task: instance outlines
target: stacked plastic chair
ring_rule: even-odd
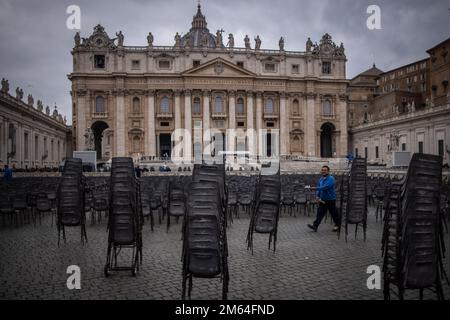
[[[189,184],[188,195],[186,206],[186,215],[184,220],[183,233],[183,252],[182,256],[183,266],[182,299],[185,299],[186,293],[186,283],[189,279],[188,293],[188,297],[191,298],[192,285],[193,277],[202,278],[220,278],[222,282],[222,299],[227,299],[229,277],[228,270],[228,253],[226,233],[226,217],[227,191],[225,185],[225,169],[223,165],[195,165],[193,172],[193,181]]]
[[[253,252],[253,239],[254,233],[269,234],[269,251],[273,240],[273,250],[276,251],[276,245],[278,224],[280,213],[281,186],[280,179],[280,171],[278,170],[277,174],[271,175],[264,175],[264,168],[262,168],[261,174],[257,185],[255,197],[256,201],[252,209],[252,213],[247,238],[247,248]]]
[[[140,185],[139,181],[135,176],[134,164],[132,158],[113,158],[112,162],[110,182],[110,200],[108,228],[109,230],[107,256],[107,261],[104,270],[105,277],[109,277],[110,271],[131,271],[135,277],[142,262],[142,230],[143,218],[140,193]],[[120,265],[118,260],[123,249],[131,249],[131,263],[128,265]]]
[[[67,227],[81,227],[81,242],[87,241],[87,237],[85,224],[86,220],[84,203],[85,193],[85,180],[82,171],[82,159],[66,159],[64,168],[57,192],[57,218],[58,240],[58,247],[60,244],[60,236],[62,231],[63,239],[66,242],[65,229]],[[37,210],[40,210],[39,205],[39,197],[37,203]],[[48,203],[48,199],[45,196],[45,199]],[[50,211],[50,204],[48,204],[49,208]]]
[[[421,154],[414,154],[410,163],[407,175],[403,182],[393,182],[389,192],[389,199],[385,213],[385,223],[383,239],[383,247],[384,263],[383,267],[384,281],[384,298],[387,300],[391,299],[391,293],[396,294],[401,301],[404,297],[405,290],[419,290],[420,299],[423,299],[424,290],[428,289],[435,293],[439,300],[443,300],[442,279],[447,278],[443,266],[443,260],[445,249],[443,238],[442,216],[440,209],[440,191],[442,176],[442,158],[438,156]],[[392,285],[397,287],[397,292],[391,289]]]
[[[169,183],[168,209],[167,220],[167,232],[169,231],[170,225],[170,218],[175,217],[178,223],[179,218],[184,218],[185,214],[185,198],[184,186],[182,181],[173,181]]]
[[[350,172],[342,177],[340,192],[340,209],[339,213],[340,219],[340,227],[338,231],[338,238],[340,235],[342,223],[344,223],[345,230],[345,236],[346,242],[348,237],[348,229],[349,225],[355,225],[355,239],[357,236],[358,227],[361,225],[363,229],[364,240],[366,240],[367,218],[368,207],[367,202],[367,185],[366,181],[367,177],[367,166],[366,159],[362,158],[357,158],[353,160]]]

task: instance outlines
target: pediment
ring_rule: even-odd
[[[257,75],[253,73],[221,58],[216,58],[199,66],[188,70],[181,74],[184,76],[204,76],[227,77],[254,77]]]

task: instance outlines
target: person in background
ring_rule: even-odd
[[[3,180],[8,183],[12,181],[13,177],[13,172],[11,168],[10,169],[8,165],[5,165],[4,168],[4,173]]]
[[[339,229],[339,218],[338,213],[336,207],[336,202],[335,181],[334,177],[330,173],[330,168],[327,166],[322,166],[321,173],[322,177],[320,178],[318,186],[314,188],[309,188],[310,190],[315,191],[318,199],[318,207],[316,220],[312,224],[308,224],[309,228],[316,232],[322,220],[328,211],[329,211],[332,217],[335,227],[333,228],[333,232],[337,232]]]

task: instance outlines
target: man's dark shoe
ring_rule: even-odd
[[[339,230],[339,226],[335,226],[332,231],[334,232],[338,232]]]
[[[317,232],[317,228],[310,224],[306,225],[315,232]]]

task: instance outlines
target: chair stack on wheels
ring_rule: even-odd
[[[186,214],[183,225],[183,255],[182,253],[183,267],[182,299],[185,299],[186,293],[186,283],[189,279],[188,292],[188,297],[191,298],[192,284],[193,277],[202,278],[215,278],[220,277],[222,284],[222,299],[227,299],[229,277],[228,270],[228,253],[226,233],[226,217],[227,191],[225,187],[225,169],[223,165],[194,165],[193,176],[192,182],[189,185],[186,207]]]
[[[384,270],[384,296],[386,300],[391,299],[391,293],[396,294],[400,300],[404,299],[405,290],[419,290],[419,297],[423,300],[425,288],[435,293],[439,300],[443,300],[442,278],[447,278],[443,266],[443,258],[445,250],[443,239],[443,227],[440,209],[440,191],[442,176],[442,158],[438,156],[421,154],[414,154],[410,163],[407,175],[403,182],[393,182],[389,192],[390,200],[385,211],[385,225],[383,238]],[[397,292],[393,291],[392,286],[397,287]]]
[[[110,200],[108,228],[109,232],[108,240],[107,261],[104,269],[104,273],[106,277],[113,271],[131,271],[133,276],[136,276],[139,266],[142,262],[142,230],[143,218],[140,191],[140,182],[135,176],[134,166],[132,158],[113,158],[112,163],[110,183]],[[125,249],[131,249],[131,263],[125,266],[122,260],[119,264],[120,255],[124,253]]]
[[[85,180],[82,174],[82,159],[67,159],[64,168],[57,192],[57,218],[58,240],[58,245],[59,247],[61,232],[64,240],[66,242],[65,227],[81,227],[81,242],[87,241],[87,237],[85,224],[86,220],[84,203],[85,191]]]
[[[344,176],[341,190],[340,219],[340,224],[344,223],[345,229],[345,236],[346,242],[348,237],[348,225],[355,225],[355,239],[357,236],[357,231],[360,224],[363,228],[364,241],[366,239],[367,217],[368,206],[367,203],[367,185],[366,181],[367,177],[367,166],[366,159],[361,158],[357,158],[352,161],[350,173],[348,175],[348,179]],[[340,236],[341,226],[338,232],[338,237]]]
[[[259,176],[259,180],[257,185],[255,197],[256,201],[252,209],[252,213],[247,238],[247,248],[253,252],[253,239],[254,233],[269,234],[269,250],[273,239],[273,250],[276,251],[276,245],[278,224],[280,212],[281,189],[280,176],[280,171],[273,175],[264,175],[263,173]]]

